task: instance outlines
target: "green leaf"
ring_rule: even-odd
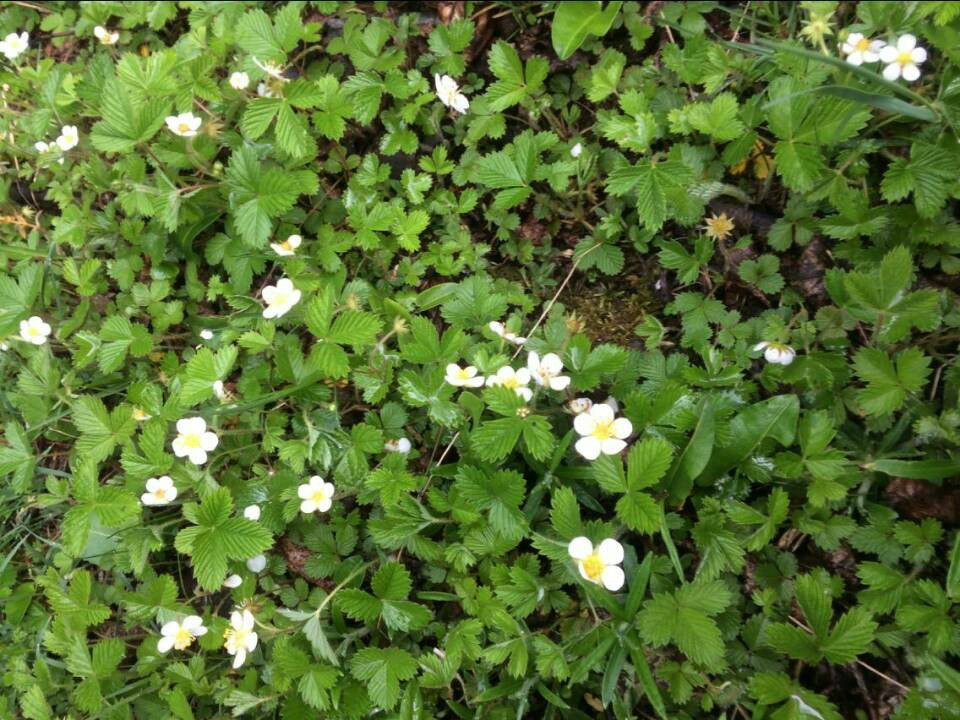
[[[799,414],[799,401],[796,395],[775,396],[751,406],[734,417],[730,424],[729,431],[730,443],[716,451],[697,482],[701,484],[711,482],[754,455],[762,444],[769,438],[775,440],[785,447],[793,443]]]
[[[232,154],[225,176],[229,202],[237,232],[246,244],[256,247],[265,247],[272,231],[271,219],[277,217],[292,208],[300,194],[312,195],[318,191],[318,181],[315,173],[305,170],[286,171],[278,167],[265,165],[259,161],[253,148],[244,146]]]
[[[352,658],[350,667],[352,675],[365,684],[371,699],[377,706],[385,710],[390,710],[395,706],[400,696],[399,681],[405,681],[415,677],[417,670],[417,663],[413,656],[399,648],[384,649],[368,647],[357,652]]]
[[[103,120],[94,125],[90,138],[95,148],[104,152],[117,153],[128,153],[138,144],[143,143],[151,139],[162,126],[169,111],[169,101],[157,97],[134,103],[129,94],[125,85],[115,78],[111,78],[105,84],[101,96],[102,104],[100,109]]]
[[[711,399],[705,398],[700,408],[697,421],[687,443],[674,462],[664,482],[664,486],[670,493],[670,501],[674,504],[680,504],[689,494],[694,482],[707,466],[715,443],[715,431],[714,408]]]
[[[74,443],[77,450],[95,461],[103,460],[109,456],[117,445],[131,436],[136,428],[136,422],[133,418],[131,407],[122,404],[109,413],[100,397],[82,396],[75,400],[71,406],[73,421],[82,436]]]
[[[687,120],[693,128],[717,141],[724,142],[733,140],[743,135],[747,129],[737,117],[738,109],[738,103],[735,95],[727,91],[718,95],[710,103],[702,102],[694,104],[687,113]]]
[[[496,531],[509,538],[519,538],[528,524],[525,517],[519,508],[526,491],[525,483],[522,475],[513,471],[488,472],[476,467],[462,465],[457,474],[456,488],[461,499],[472,509],[479,512],[486,512],[491,525]]]
[[[17,492],[26,492],[34,475],[37,460],[33,452],[33,446],[22,425],[11,419],[4,427],[4,439],[8,445],[0,446],[0,476],[12,474],[12,487]]]
[[[610,2],[605,9],[600,1],[591,2],[571,1],[559,4],[554,14],[551,29],[551,39],[553,47],[560,60],[566,60],[582,45],[588,34],[602,37],[610,28],[623,2]]]
[[[233,500],[228,489],[218,488],[209,494],[201,504],[186,503],[183,510],[184,516],[195,525],[181,530],[174,539],[177,551],[190,555],[193,561],[194,574],[201,588],[212,591],[220,588],[226,576],[228,560],[246,560],[268,549],[272,543],[272,535],[262,524],[240,517],[232,517]]]

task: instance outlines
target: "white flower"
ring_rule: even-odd
[[[267,562],[265,554],[259,554],[246,561],[246,566],[251,572],[258,573],[262,571],[266,566]]]
[[[224,384],[221,380],[217,380],[212,384],[213,390],[215,394],[220,400],[225,400],[227,397],[227,393]]]
[[[331,508],[334,491],[334,487],[332,483],[325,482],[323,478],[315,475],[310,478],[308,483],[302,484],[298,487],[298,496],[301,500],[300,509],[302,513],[325,512]]]
[[[614,592],[619,590],[623,587],[625,580],[624,572],[619,566],[624,557],[624,551],[622,546],[617,540],[610,538],[603,540],[595,550],[589,538],[580,536],[573,539],[568,546],[568,551],[571,557],[578,561],[578,568],[582,577],[591,582],[602,585],[607,589]]]
[[[165,623],[161,629],[161,638],[158,642],[157,648],[160,653],[165,653],[174,648],[178,650],[185,650],[194,642],[195,638],[206,634],[207,628],[203,626],[201,617],[194,615],[185,617],[182,622],[172,621]]]
[[[55,141],[58,147],[64,152],[68,151],[77,146],[79,139],[79,134],[76,126],[66,125],[62,127],[60,136]]]
[[[486,385],[489,387],[500,386],[512,389],[528,403],[531,399],[533,395],[532,390],[527,387],[531,379],[531,375],[528,369],[524,368],[516,370],[508,366],[504,366],[499,369],[496,374],[486,378]]]
[[[166,505],[173,501],[177,496],[177,490],[172,480],[169,476],[162,476],[157,478],[149,478],[146,482],[146,491],[141,496],[141,503],[148,506],[161,506]]]
[[[387,440],[384,445],[384,450],[388,452],[392,452],[404,454],[410,452],[412,445],[409,439],[402,437],[396,440]]]
[[[270,76],[278,80],[285,82],[289,82],[289,78],[284,76],[282,67],[271,61],[267,61],[262,63],[254,56],[252,59],[255,65]]]
[[[247,519],[253,521],[257,521],[261,516],[261,508],[257,505],[250,505],[245,508],[243,512],[243,516]]]
[[[851,33],[841,47],[842,52],[847,56],[846,61],[852,65],[858,65],[875,62],[880,59],[880,52],[885,44],[882,40],[872,40],[861,33]]]
[[[233,72],[229,78],[229,84],[235,89],[239,91],[245,90],[248,88],[250,81],[249,75],[245,72]]]
[[[786,366],[791,364],[795,358],[796,352],[793,348],[783,343],[763,341],[754,346],[753,351],[764,351],[764,356],[767,362]]]
[[[231,628],[225,631],[224,636],[225,640],[224,647],[230,655],[234,656],[233,668],[237,669],[244,664],[247,654],[254,651],[258,642],[258,636],[254,630],[255,622],[253,615],[249,610],[232,612],[230,619]]]
[[[258,96],[268,98],[275,97],[272,91],[264,82],[260,82],[257,87],[257,92]]]
[[[202,339],[208,341],[213,339],[214,334],[211,330],[207,329],[202,329],[199,334]]]
[[[243,581],[240,575],[236,574],[232,574],[224,580],[223,587],[232,589],[240,586]]]
[[[295,234],[289,236],[286,241],[279,243],[271,243],[270,246],[279,256],[293,256],[296,250],[301,244],[302,240],[301,236]]]
[[[924,48],[916,46],[916,37],[910,34],[904,34],[898,38],[895,46],[889,45],[882,48],[879,55],[881,61],[887,65],[883,71],[883,77],[892,82],[900,77],[909,82],[916,81],[920,76],[918,65],[923,63],[927,58],[927,52]]]
[[[582,154],[583,149],[582,144],[578,142],[571,148],[570,153],[572,157],[577,158]]]
[[[576,416],[574,420],[574,428],[581,437],[575,444],[575,448],[585,459],[594,460],[601,454],[615,455],[621,452],[626,446],[624,439],[630,435],[633,429],[630,421],[625,418],[615,418],[614,411],[607,403],[593,404],[589,410]]]
[[[51,326],[45,322],[38,316],[32,316],[27,320],[21,321],[19,326],[20,336],[23,340],[35,345],[43,345],[46,341],[51,332]]]
[[[576,398],[570,401],[567,405],[570,411],[577,415],[588,411],[592,407],[593,402],[590,398],[584,397]]]
[[[7,59],[12,60],[28,49],[29,33],[25,31],[19,35],[12,33],[8,34],[0,43],[0,54],[6,55]]]
[[[444,105],[460,113],[466,113],[469,107],[469,101],[467,97],[461,93],[457,82],[451,76],[435,74],[435,87],[437,96]]]
[[[526,342],[527,338],[516,335],[516,334],[506,330],[504,324],[497,321],[491,321],[488,326],[490,330],[508,342],[517,345],[521,345]]]
[[[263,288],[261,294],[267,306],[263,311],[263,317],[267,319],[280,317],[287,313],[301,298],[302,292],[295,288],[292,282],[287,278],[281,278],[275,286],[267,286]]]
[[[527,366],[534,380],[538,385],[545,386],[558,391],[564,390],[570,383],[570,377],[559,375],[563,369],[562,359],[554,353],[548,353],[541,359],[536,352],[529,352]]]
[[[446,372],[445,381],[450,384],[457,387],[470,387],[475,388],[483,386],[485,377],[477,375],[478,369],[473,366],[468,366],[461,368],[458,364],[452,363],[447,365]]]
[[[192,417],[178,420],[176,427],[178,434],[172,444],[174,454],[178,457],[187,457],[193,464],[202,465],[207,461],[207,453],[213,451],[218,445],[218,436],[207,429],[205,420],[201,417]]]
[[[50,145],[43,141],[38,141],[33,145],[37,151],[41,153],[47,153],[50,149]]]
[[[177,135],[185,137],[191,137],[195,136],[202,123],[201,118],[194,116],[192,111],[173,116],[168,116],[165,120],[169,130]]]
[[[97,39],[99,39],[102,44],[107,45],[112,45],[117,43],[119,39],[119,32],[111,32],[102,26],[97,25],[94,29],[94,34]]]

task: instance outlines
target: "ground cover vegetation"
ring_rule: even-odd
[[[523,718],[927,719],[960,717],[960,368],[960,223],[960,4],[949,2],[421,2],[0,2],[0,718]]]

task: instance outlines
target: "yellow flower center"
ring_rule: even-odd
[[[897,63],[901,65],[905,65],[913,63],[912,56],[912,52],[900,52],[897,57]]]
[[[515,376],[504,379],[501,384],[505,387],[511,389],[515,389],[519,386],[519,382]]]
[[[870,45],[870,41],[869,38],[863,37],[855,46],[857,50],[862,52],[868,50]]]
[[[189,433],[183,436],[183,441],[185,446],[192,449],[201,448],[201,436],[197,433]]]
[[[326,500],[326,493],[322,490],[317,490],[312,494],[311,499],[313,502],[319,504]]]
[[[283,241],[280,245],[281,248],[287,251],[293,251],[294,249],[291,245],[289,241]]]
[[[471,376],[466,368],[460,368],[457,372],[457,378],[461,380],[470,380]]]
[[[182,122],[178,124],[178,129],[180,133],[186,133],[190,131],[190,125],[184,122]]]
[[[734,228],[734,222],[725,213],[718,216],[714,216],[706,220],[707,232],[708,236],[715,239],[725,239],[731,233]]]
[[[596,427],[592,433],[592,436],[598,440],[601,441],[614,437],[613,426],[613,421],[602,421],[597,423]]]
[[[605,565],[597,553],[593,553],[586,558],[582,560],[582,565],[584,573],[589,579],[595,582],[599,581],[605,566]]]
[[[282,306],[287,304],[289,297],[288,293],[284,292],[278,290],[274,296],[274,301],[270,304]]]
[[[194,642],[194,637],[190,631],[181,625],[174,636],[174,647],[179,650],[187,649]]]
[[[40,335],[40,333],[39,329],[35,326],[30,326],[28,329],[27,334],[32,337],[36,337]]]
[[[166,490],[162,488],[159,488],[152,493],[154,497],[158,500],[162,500],[166,499]]]
[[[232,648],[240,648],[245,644],[246,638],[250,635],[250,631],[244,629],[228,628],[224,633],[225,642],[224,643],[224,647],[228,649]]]

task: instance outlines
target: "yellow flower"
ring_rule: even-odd
[[[707,236],[716,240],[724,240],[731,234],[735,227],[733,220],[728,217],[725,212],[720,215],[714,215],[706,220],[706,232]]]

